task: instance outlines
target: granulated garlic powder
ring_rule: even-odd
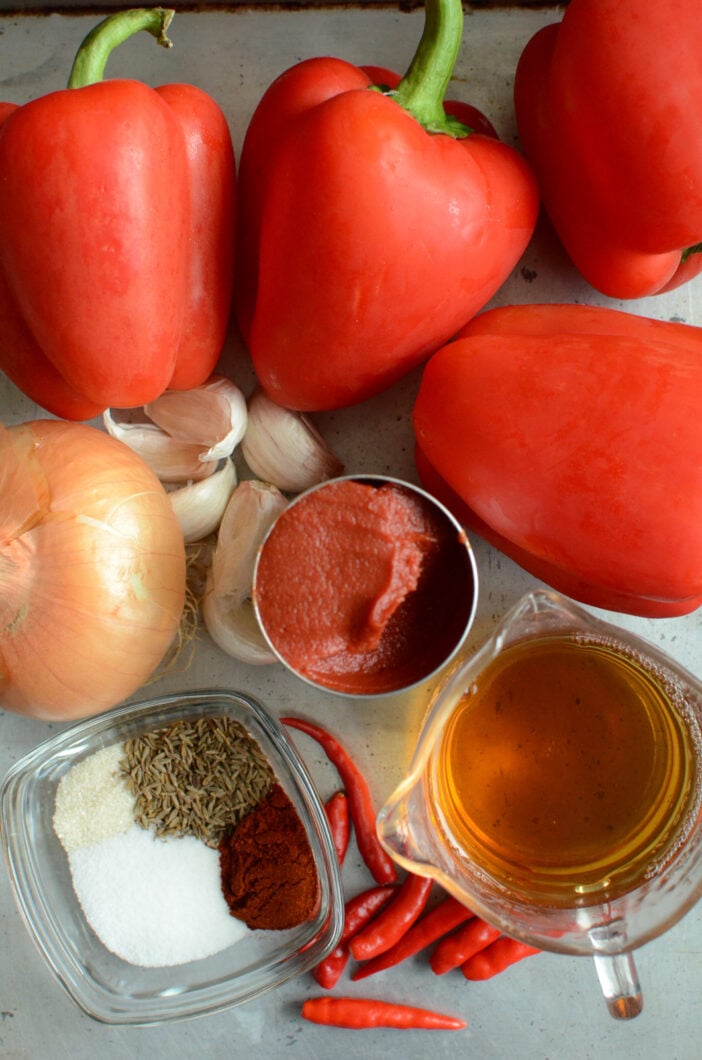
[[[134,797],[129,791],[120,770],[120,763],[124,753],[122,744],[117,743],[94,753],[72,767],[62,778],[56,792],[53,827],[67,854],[78,848],[127,831],[134,823]]]

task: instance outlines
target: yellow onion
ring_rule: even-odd
[[[148,466],[124,444],[88,425],[39,419],[10,429],[0,428],[0,707],[34,717],[65,720],[100,713],[131,695],[152,675],[177,634],[185,600],[185,560],[183,535],[164,489]]]

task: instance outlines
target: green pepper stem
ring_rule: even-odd
[[[456,137],[466,136],[469,131],[461,122],[445,113],[443,103],[461,46],[463,29],[463,10],[461,0],[426,0],[424,29],[416,51],[407,72],[391,95],[399,104],[416,118],[424,128],[431,132],[443,132]]]
[[[76,55],[71,71],[68,83],[68,88],[77,88],[98,82],[103,79],[105,67],[110,54],[116,47],[141,30],[145,30],[155,37],[159,45],[169,48],[173,45],[166,33],[175,13],[173,9],[152,8],[126,10],[107,17],[90,32],[83,41]]]
[[[683,263],[691,256],[698,253],[702,253],[702,243],[698,243],[685,249],[682,253],[681,258],[681,263]]]

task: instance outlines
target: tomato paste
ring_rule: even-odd
[[[442,511],[420,493],[397,483],[342,479],[315,489],[287,508],[278,519],[260,554],[253,593],[261,624],[278,655],[301,676],[336,691],[365,694],[395,691],[426,677],[450,655],[464,634],[474,605],[475,583],[465,536]]]

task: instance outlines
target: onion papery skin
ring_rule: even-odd
[[[0,430],[0,706],[11,711],[47,720],[69,720],[101,713],[133,694],[154,672],[177,635],[185,600],[185,550],[183,536],[164,489],[152,471],[127,446],[94,427],[47,418]]]

